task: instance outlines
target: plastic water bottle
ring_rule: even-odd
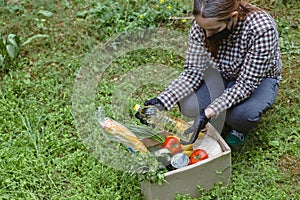
[[[168,116],[166,112],[167,111],[161,111],[155,106],[154,105],[144,106],[143,107],[138,104],[137,103],[134,107],[135,111],[139,112],[140,116],[150,124],[156,126],[154,127],[158,129],[161,131],[165,131],[172,135],[179,137],[182,140],[186,141],[190,141],[190,137],[194,134],[184,134],[185,130],[191,126],[190,124],[184,121],[177,118]]]

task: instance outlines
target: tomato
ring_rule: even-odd
[[[194,150],[190,156],[190,160],[189,164],[193,164],[198,162],[200,161],[208,158],[208,155],[205,150],[201,149],[198,149]]]
[[[172,154],[175,154],[181,152],[181,146],[180,141],[177,137],[173,136],[169,136],[165,139],[163,147],[166,148],[170,150]]]

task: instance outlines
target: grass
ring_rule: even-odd
[[[100,4],[93,0],[85,1],[74,0],[70,1],[21,1],[0,1],[0,35],[6,38],[10,34],[16,34],[20,40],[20,48],[18,64],[8,62],[1,68],[0,81],[1,85],[0,94],[0,132],[0,199],[143,199],[140,189],[139,180],[131,174],[121,172],[102,163],[91,154],[86,146],[81,140],[81,133],[72,115],[73,87],[81,68],[89,61],[85,60],[93,48],[120,32],[139,27],[164,27],[187,34],[191,22],[172,19],[168,17],[185,17],[190,7],[189,1],[174,1],[171,8],[167,8],[168,0],[162,4],[157,1],[122,1],[110,4],[106,1]],[[233,172],[230,186],[216,185],[213,190],[206,192],[199,187],[200,199],[300,199],[300,165],[300,153],[299,120],[300,116],[299,65],[300,54],[299,49],[299,1],[287,1],[284,6],[278,0],[271,7],[261,1],[255,1],[262,4],[276,19],[280,35],[283,66],[283,80],[280,85],[278,98],[272,110],[266,113],[262,121],[245,147],[232,155]],[[119,56],[105,72],[101,84],[97,86],[96,106],[106,104],[105,108],[109,116],[118,117],[112,104],[119,81],[130,71],[148,63],[159,63],[165,66],[171,66],[178,71],[182,68],[183,59],[181,54],[169,52],[161,49],[137,50]],[[152,85],[152,88],[144,86],[135,90],[129,100],[129,104],[141,102],[162,90],[163,85]],[[186,195],[176,199],[194,199]]]

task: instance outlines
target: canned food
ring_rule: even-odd
[[[189,157],[184,153],[178,153],[174,155],[173,155],[171,159],[171,165],[175,168],[177,169],[188,165],[189,163]]]
[[[171,152],[167,149],[165,148],[163,148],[159,150],[155,152],[154,153],[154,154],[159,162],[160,162],[165,166],[169,165],[170,163],[171,156]]]

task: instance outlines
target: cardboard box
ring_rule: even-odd
[[[211,189],[215,184],[221,182],[226,185],[230,183],[231,169],[231,152],[230,148],[220,135],[212,125],[208,124],[207,129],[207,134],[211,137],[215,139],[219,143],[221,147],[223,152],[218,155],[210,157],[209,158],[192,165],[187,166],[182,168],[165,173],[166,182],[161,185],[156,184],[152,184],[149,182],[142,182],[141,185],[142,191],[145,196],[146,200],[174,200],[176,196],[176,193],[185,194],[189,194],[193,197],[199,197],[200,193],[198,192],[197,185],[199,185],[207,190]]]

